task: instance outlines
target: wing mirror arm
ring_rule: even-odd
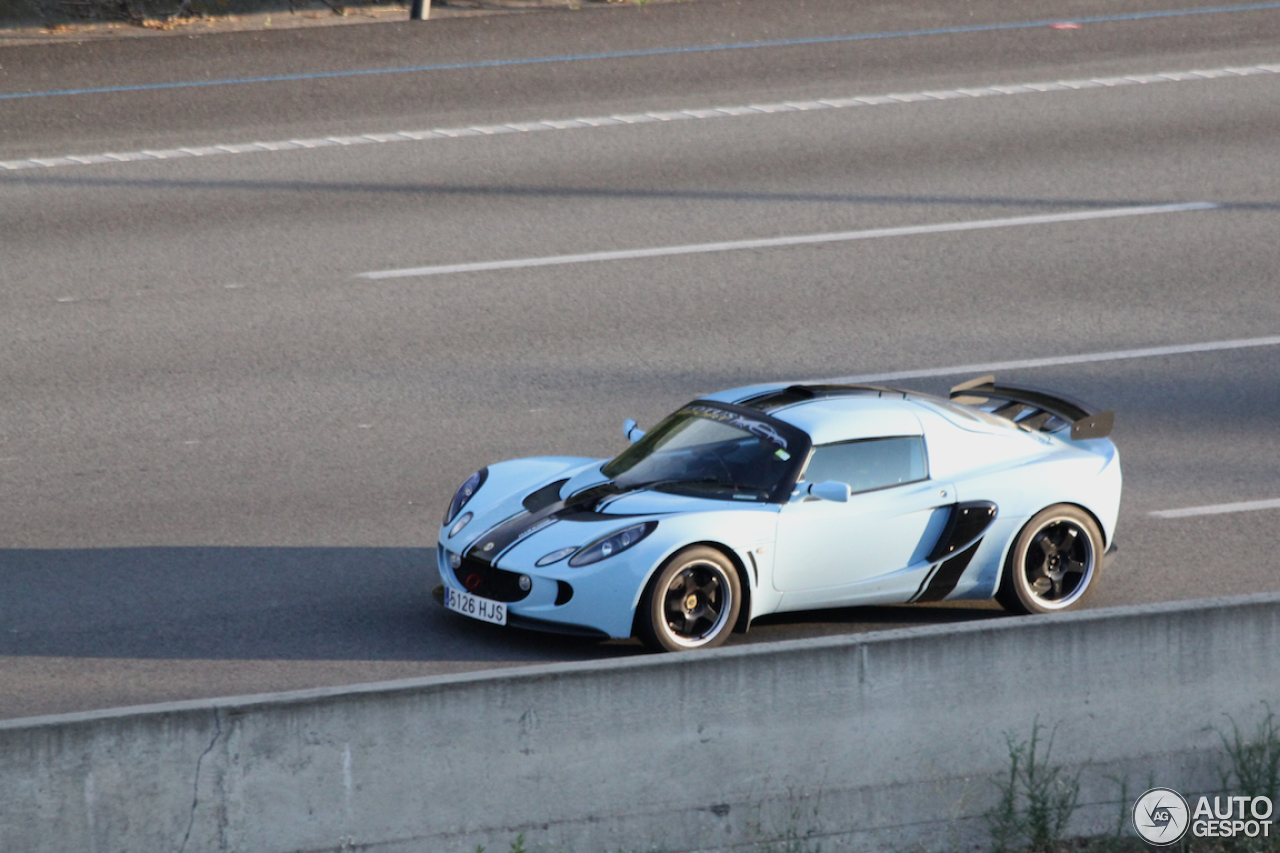
[[[799,483],[791,498],[791,502],[798,502],[810,497],[835,502],[846,502],[850,499],[851,487],[847,484],[835,481],[825,481],[817,483]]]
[[[639,441],[645,435],[645,431],[639,428],[637,421],[629,418],[624,421],[623,428],[623,433],[629,442],[633,444]]]

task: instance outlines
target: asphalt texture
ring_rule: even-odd
[[[352,146],[0,171],[0,716],[10,717],[642,652],[634,642],[595,643],[493,628],[445,613],[431,599],[436,524],[457,483],[483,464],[524,455],[615,455],[626,416],[647,425],[700,393],[764,380],[877,374],[1280,335],[1280,73],[1196,80]],[[1175,2],[910,2],[703,0],[639,8],[0,49],[0,97],[0,127],[0,161],[944,90],[1280,63],[1280,8],[1049,26],[1044,23],[1201,7]],[[1151,511],[1280,497],[1280,347],[1260,346],[1006,370],[1000,378],[1046,386],[1114,410],[1126,484],[1115,561],[1090,607],[1278,589],[1274,509],[1164,520]],[[1215,202],[1212,210],[786,247],[379,280],[358,277],[380,270],[1192,202]],[[764,619],[733,644],[1003,615],[983,604],[837,610]],[[963,28],[973,31],[687,52],[672,49]],[[941,392],[965,375],[899,381],[900,385]],[[41,92],[170,85],[72,96]]]

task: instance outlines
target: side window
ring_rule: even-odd
[[[927,476],[923,439],[918,436],[910,436],[856,441],[815,447],[802,479],[812,483],[830,480],[848,484],[854,493],[924,480]]]

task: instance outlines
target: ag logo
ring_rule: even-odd
[[[1153,788],[1142,795],[1135,804],[1132,815],[1134,828],[1142,839],[1153,846],[1165,846],[1174,844],[1183,838],[1189,828],[1189,810],[1186,800],[1177,792],[1168,788]]]

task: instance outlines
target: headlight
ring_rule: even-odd
[[[450,503],[449,507],[442,524],[449,525],[487,479],[487,468],[483,468],[468,478],[459,488]]]
[[[657,521],[648,521],[613,533],[583,548],[569,560],[569,566],[578,567],[591,564],[617,554],[633,546],[652,532],[657,526]]]

